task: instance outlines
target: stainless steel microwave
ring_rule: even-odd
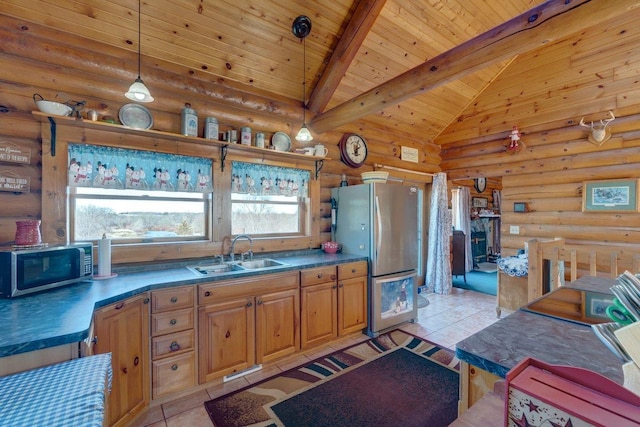
[[[91,243],[81,244],[61,245],[22,249],[14,248],[0,249],[0,298],[10,298],[24,295],[90,279],[93,277],[93,252]]]

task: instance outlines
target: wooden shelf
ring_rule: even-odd
[[[277,158],[287,158],[294,159],[298,161],[307,161],[315,163],[315,178],[318,179],[321,168],[322,169],[324,160],[330,160],[329,158],[275,150],[266,148],[262,148],[223,141],[183,135],[167,132],[148,129],[136,129],[127,127],[119,124],[115,124],[99,121],[94,121],[66,116],[60,116],[50,115],[37,111],[32,111],[32,115],[40,122],[50,124],[52,128],[52,155],[55,155],[55,127],[58,125],[64,125],[128,135],[134,135],[170,141],[210,146],[212,145],[221,147],[221,169],[224,170],[225,157],[228,149],[252,153],[258,156],[262,156],[266,155]]]

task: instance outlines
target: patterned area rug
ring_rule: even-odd
[[[315,360],[228,395],[206,402],[205,407],[215,427],[236,427],[252,425],[267,426],[361,426],[365,425],[388,426],[446,426],[457,417],[459,362],[453,352],[399,330],[395,330]]]

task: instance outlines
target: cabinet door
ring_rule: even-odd
[[[256,351],[257,363],[264,363],[296,352],[300,347],[298,315],[299,311],[299,289],[293,289],[263,295],[256,298]]]
[[[338,334],[341,336],[364,329],[367,325],[367,277],[363,276],[340,281],[338,284]]]
[[[126,425],[136,414],[145,409],[149,401],[149,301],[147,293],[104,308],[96,312],[95,319],[96,340],[94,350],[96,354],[111,352],[112,356],[113,379],[111,392],[108,396],[108,404],[107,425]]]
[[[201,384],[216,378],[249,368],[255,364],[255,311],[253,298],[239,298],[227,301],[199,307],[199,348],[199,380]]]
[[[337,337],[337,286],[336,282],[327,282],[301,288],[301,301],[302,306],[301,315],[301,344],[303,349],[309,348],[329,341]]]

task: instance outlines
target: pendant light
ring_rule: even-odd
[[[139,102],[145,102],[145,103],[154,101],[154,99],[151,95],[149,90],[140,77],[141,61],[141,0],[139,0],[138,3],[138,64],[138,76],[125,94],[126,98]]]
[[[305,88],[306,84],[306,42],[305,38],[310,34],[312,24],[311,21],[307,16],[301,15],[294,20],[292,27],[292,31],[294,35],[303,41],[303,77],[302,88],[303,96],[302,100],[303,106],[303,123],[301,128],[295,137],[296,141],[305,142],[312,141],[313,138],[306,125],[306,92]]]

